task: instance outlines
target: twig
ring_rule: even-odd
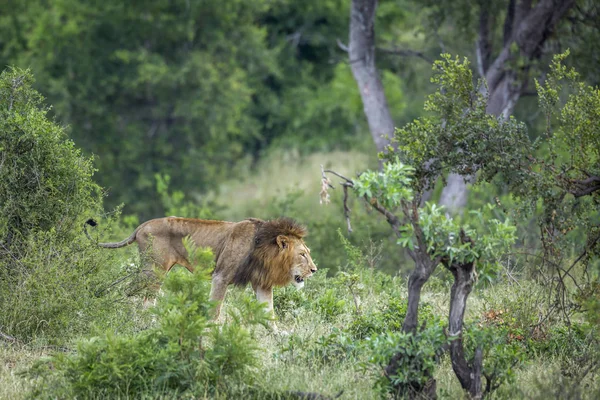
[[[324,170],[324,172],[331,173],[343,179],[353,187],[354,185],[354,181],[332,170],[326,169],[328,170]]]
[[[2,332],[0,332],[0,338],[7,341],[11,343],[20,343],[20,341],[16,338],[6,334]]]
[[[336,38],[336,42],[339,48],[343,51],[348,53],[349,51],[349,50],[348,46],[343,43],[339,38]]]
[[[348,198],[348,187],[351,187],[351,185],[347,183],[342,183],[344,195],[343,201],[344,213],[346,220],[348,233],[352,233],[353,231],[351,226],[350,217],[350,211],[351,211],[347,204]]]

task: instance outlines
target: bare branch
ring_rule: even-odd
[[[338,38],[336,38],[336,42],[339,48],[343,51],[347,53],[349,52],[349,48]]]
[[[368,198],[365,194],[364,199],[376,210],[385,217],[387,221],[390,225],[397,237],[400,237],[400,219],[394,214],[388,210],[383,206],[374,198]]]
[[[322,164],[321,165],[322,178],[321,181],[320,202],[320,204],[329,204],[330,200],[330,196],[328,192],[328,188],[334,189],[334,187],[326,175]]]
[[[350,179],[332,170],[326,169],[328,170],[324,170],[324,172],[329,173],[331,173],[339,177],[340,178],[345,180],[345,181],[353,186],[354,184],[353,180]]]
[[[16,338],[12,336],[6,334],[2,332],[0,332],[0,339],[2,339],[11,343],[15,343],[13,344],[19,343],[19,340]]]
[[[352,187],[347,183],[343,184],[342,183],[344,195],[343,201],[344,213],[346,219],[348,232],[351,233],[353,232],[351,225],[350,218],[350,211],[351,211],[347,204],[348,198],[348,187]]]

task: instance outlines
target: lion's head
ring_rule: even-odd
[[[307,229],[290,218],[282,218],[258,224],[254,239],[254,248],[247,257],[245,261],[236,274],[233,282],[237,285],[246,285],[249,281],[255,286],[270,288],[274,286],[283,286],[291,282],[298,288],[303,287],[305,278],[309,277],[318,270],[311,257],[310,252],[303,239],[307,234]]]

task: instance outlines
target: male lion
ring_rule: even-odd
[[[137,242],[141,254],[148,254],[150,262],[143,266],[143,272],[150,273],[156,265],[167,272],[177,263],[193,272],[193,267],[187,259],[187,252],[181,240],[188,235],[195,245],[201,247],[210,247],[214,254],[216,263],[212,278],[210,299],[217,302],[215,320],[219,317],[223,301],[229,284],[241,286],[251,283],[258,300],[265,303],[268,312],[274,317],[272,291],[274,286],[283,286],[291,282],[298,288],[303,287],[305,279],[317,271],[303,238],[307,233],[306,228],[289,218],[281,218],[269,221],[251,218],[238,222],[233,222],[170,217],[149,220],[138,226],[128,238],[116,243],[97,243],[102,248],[120,248]],[[87,225],[96,226],[96,221],[89,219],[84,226],[85,235],[92,240],[87,231]]]

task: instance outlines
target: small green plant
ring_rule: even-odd
[[[348,332],[356,339],[364,339],[388,332],[400,332],[402,329],[402,324],[407,311],[407,302],[401,298],[390,297],[388,301],[378,310],[374,312],[355,316],[348,327]],[[424,326],[432,326],[433,324],[444,325],[433,313],[433,310],[430,304],[422,303],[419,310]]]
[[[339,298],[339,293],[334,289],[327,289],[316,301],[314,304],[315,311],[317,311],[325,320],[330,321],[336,320],[334,319],[343,313],[346,305],[346,301]]]

